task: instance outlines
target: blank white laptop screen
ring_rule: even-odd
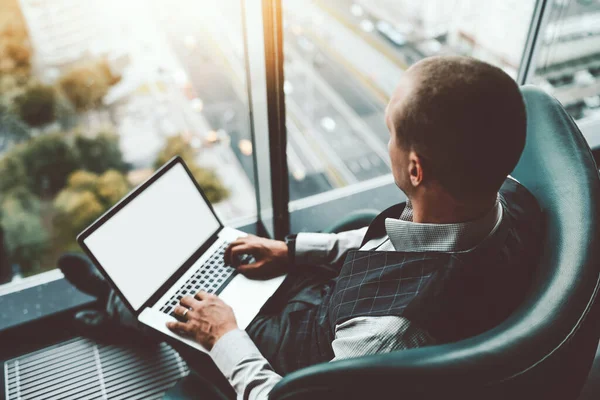
[[[85,244],[132,306],[137,311],[196,250],[217,231],[220,225],[182,165],[178,163],[165,173],[84,240]]]

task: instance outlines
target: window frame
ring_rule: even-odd
[[[546,27],[551,19],[553,8],[552,0],[536,0],[534,12],[522,58],[517,79],[518,85],[524,85],[531,82],[535,72],[541,47],[543,46],[543,39]],[[592,150],[600,149],[600,118],[587,117],[579,120],[575,122]]]
[[[261,234],[282,240],[289,232],[289,188],[286,147],[287,143],[285,120],[285,105],[283,65],[283,32],[280,0],[240,0],[242,5],[244,40],[250,120],[253,149],[253,159],[256,178],[256,196],[258,220]],[[256,82],[260,83],[263,87],[257,87]]]

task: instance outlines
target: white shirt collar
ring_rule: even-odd
[[[448,224],[413,223],[413,209],[409,200],[399,219],[391,218],[386,218],[385,225],[388,236],[396,251],[411,252],[423,252],[427,251],[440,252],[461,252],[473,249],[486,238],[495,232],[501,221],[503,214],[503,208],[497,197],[495,206],[487,213],[479,219],[462,223]]]

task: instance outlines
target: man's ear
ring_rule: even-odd
[[[412,149],[409,155],[409,166],[408,170],[409,174],[409,178],[412,186],[415,187],[419,186],[423,180],[423,173],[424,175],[423,166],[420,158]]]

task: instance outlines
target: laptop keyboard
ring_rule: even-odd
[[[224,253],[229,243],[225,242],[214,252],[210,258],[206,261],[161,308],[160,311],[175,316],[172,311],[179,303],[181,298],[187,295],[193,296],[201,290],[210,293],[218,293],[219,290],[236,271],[236,269],[230,266],[224,265]]]

